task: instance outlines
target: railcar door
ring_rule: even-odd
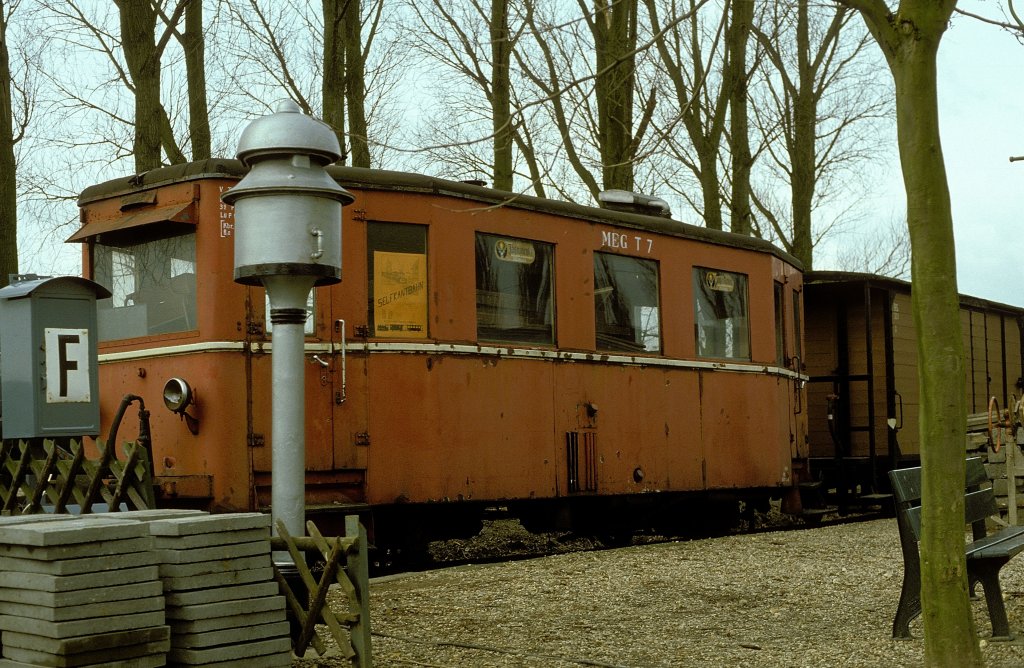
[[[358,448],[360,434],[366,432],[365,405],[348,402],[348,358],[345,347],[346,324],[343,319],[335,318],[331,293],[336,287],[314,289],[308,299],[304,363],[305,423],[305,456],[307,507],[313,510],[323,507],[337,508],[364,501],[365,468],[365,448]],[[269,309],[263,289],[250,289],[251,307],[248,311],[249,358],[247,372],[248,395],[247,422],[253,472],[253,490],[256,507],[266,507],[270,501],[272,462],[272,397],[271,354],[266,354],[272,341],[273,327],[268,318]]]

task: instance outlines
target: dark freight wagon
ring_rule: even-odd
[[[805,278],[806,373],[810,376],[808,388],[808,424],[812,470],[825,479],[824,488],[839,488],[868,495],[886,490],[886,470],[918,462],[920,447],[917,428],[919,405],[916,335],[911,308],[911,287],[909,282],[866,274],[831,272],[809,272]],[[1022,396],[1022,332],[1024,309],[961,295],[960,313],[966,362],[965,387],[968,413],[986,413],[993,398],[1003,409]]]

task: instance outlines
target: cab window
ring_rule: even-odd
[[[93,279],[111,291],[112,297],[97,301],[99,340],[109,340],[185,331],[196,329],[196,279],[195,232],[182,234],[145,239],[137,235],[131,236],[101,235],[93,245]]]
[[[368,315],[372,336],[380,338],[424,338],[428,336],[427,319],[427,274],[426,227],[421,225],[380,222],[369,222],[368,227]]]
[[[776,357],[776,362],[779,366],[783,366],[786,360],[785,333],[784,285],[776,280],[774,283],[774,309],[775,331]]]
[[[600,350],[631,352],[661,352],[658,280],[658,265],[655,261],[605,253],[594,253],[594,294],[596,337],[596,347]]]
[[[478,338],[482,341],[554,344],[553,245],[524,239],[476,233],[476,276],[477,328]]]
[[[695,300],[695,338],[697,355],[703,357],[750,360],[750,350],[747,275],[708,268],[693,267],[693,285]]]

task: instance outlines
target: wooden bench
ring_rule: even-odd
[[[1024,550],[1024,526],[1009,526],[989,534],[986,528],[986,517],[999,514],[991,487],[982,489],[981,485],[989,482],[981,458],[967,459],[965,489],[965,521],[972,526],[973,541],[965,544],[965,549],[969,586],[972,594],[977,583],[981,583],[988,606],[993,638],[1011,638],[999,578],[999,570],[1014,556]],[[899,603],[893,624],[893,638],[910,638],[909,623],[921,613],[920,591],[921,587],[920,557],[918,547],[921,529],[921,468],[890,470],[889,475],[895,499],[898,525],[904,561],[904,577]]]

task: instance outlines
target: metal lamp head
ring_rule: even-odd
[[[341,207],[353,201],[353,196],[334,181],[324,168],[342,156],[338,139],[328,125],[302,113],[295,102],[287,100],[278,103],[275,113],[255,120],[243,131],[236,156],[252,169],[241,181],[222,195],[223,202],[234,206],[235,230],[235,282],[251,285],[265,285],[268,278],[286,276],[315,285],[327,285],[339,282],[341,275]]]

